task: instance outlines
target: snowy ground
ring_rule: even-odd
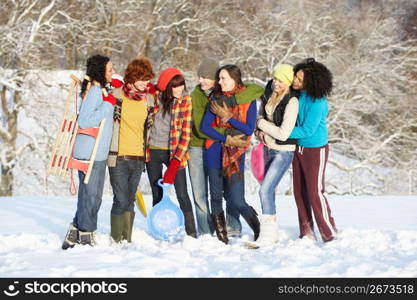
[[[337,240],[327,244],[298,239],[298,229],[295,205],[291,197],[278,196],[277,204],[279,212],[280,240],[276,246],[255,250],[248,250],[241,244],[252,237],[251,231],[243,220],[244,234],[241,239],[232,239],[231,245],[224,245],[214,237],[204,236],[197,239],[186,237],[181,241],[174,243],[157,241],[146,233],[146,219],[137,213],[132,244],[113,245],[109,240],[109,213],[111,205],[111,197],[105,197],[99,215],[97,247],[81,246],[65,251],[61,250],[61,244],[76,207],[76,197],[39,197],[29,196],[0,198],[0,277],[369,277],[417,277],[417,196],[397,196],[370,197],[336,196],[330,197],[331,207],[340,233]],[[259,211],[260,205],[257,196],[251,196],[248,201]],[[145,199],[148,209],[152,200],[146,195]]]

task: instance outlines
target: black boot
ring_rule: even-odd
[[[260,231],[260,224],[259,220],[257,216],[258,215],[254,208],[250,206],[251,215],[244,217],[245,220],[252,230],[253,230],[254,234],[254,240],[255,242],[258,238]]]
[[[192,237],[197,238],[197,235],[195,223],[194,216],[192,211],[189,211],[184,213],[185,225],[185,230],[187,234],[188,235]]]
[[[212,217],[216,233],[218,239],[226,244],[228,244],[228,240],[226,227],[225,220],[224,212],[222,211],[220,214],[216,215],[211,215]]]

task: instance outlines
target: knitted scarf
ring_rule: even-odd
[[[232,91],[221,92],[226,96],[229,97],[234,95],[246,89],[246,86],[242,85],[238,85],[240,86],[236,86]]]
[[[223,174],[226,178],[230,178],[233,174],[237,173],[241,176],[243,170],[240,170],[239,165],[239,157],[250,147],[248,145],[242,148],[237,147],[233,146],[227,146],[222,142],[222,164]],[[247,116],[247,112],[251,103],[251,102],[244,104],[240,104],[233,107],[229,107],[229,111],[233,113],[233,118],[242,123],[246,123]],[[217,117],[213,123],[215,127],[226,128],[225,130],[234,128],[228,123],[223,123],[219,117]],[[238,93],[246,89],[246,86],[239,86],[228,92],[223,92],[223,94],[229,97]],[[247,140],[250,141],[251,136],[247,136]]]
[[[123,91],[126,96],[130,99],[138,101],[144,100],[149,91],[149,87],[148,85],[145,91],[140,91],[134,88],[132,84],[128,83],[123,86]]]

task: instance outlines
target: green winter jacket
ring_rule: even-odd
[[[204,147],[205,140],[208,138],[205,134],[201,132],[200,126],[208,104],[208,99],[201,87],[199,83],[194,89],[191,94],[192,106],[192,120],[193,122],[191,139],[190,144],[191,147]],[[259,98],[263,95],[264,91],[263,87],[256,84],[249,83],[245,83],[246,89],[243,91],[235,95],[236,101],[238,104],[242,104],[253,101],[253,99]],[[221,134],[225,135],[225,128],[214,128]]]

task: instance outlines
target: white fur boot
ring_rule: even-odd
[[[246,242],[246,246],[251,249],[256,249],[260,247],[270,246],[278,241],[278,234],[277,215],[267,215],[265,214],[260,216],[260,233],[259,237],[256,241]]]

